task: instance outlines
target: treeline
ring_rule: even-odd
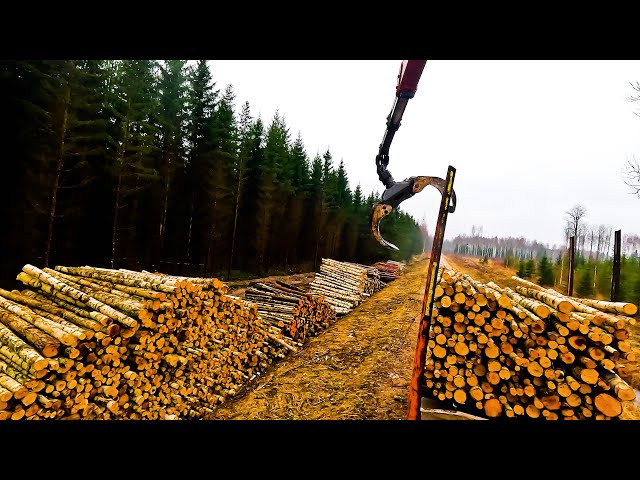
[[[0,280],[6,285],[27,262],[43,267],[59,264],[154,270],[181,275],[217,276],[228,280],[242,272],[258,277],[275,271],[316,270],[322,257],[366,263],[387,259],[403,260],[423,249],[420,228],[411,216],[396,210],[381,225],[382,235],[400,247],[400,252],[392,252],[378,245],[369,231],[370,206],[378,199],[376,191],[365,196],[359,185],[351,191],[343,160],[336,166],[330,151],[308,157],[300,133],[293,139],[282,115],[278,111],[268,123],[253,115],[248,101],[237,109],[232,84],[220,91],[206,61],[100,60],[0,61],[1,143],[3,150],[0,214],[3,228],[0,237]]]
[[[476,234],[468,235],[462,234],[454,237],[443,242],[443,251],[463,255],[493,258],[508,259],[507,263],[513,260],[529,259],[541,256],[546,253],[551,254],[556,251],[545,245],[534,240],[528,240],[522,237],[485,237],[480,234]]]
[[[612,258],[597,259],[595,255],[588,257],[578,252],[574,258],[574,296],[611,300],[613,262]],[[568,255],[566,252],[553,260],[545,254],[538,258],[523,259],[518,262],[516,275],[532,281],[540,285],[553,288],[563,293],[567,293],[568,285],[569,263]],[[620,282],[619,301],[630,302],[640,306],[640,255],[620,255]]]
[[[482,227],[473,226],[471,235],[462,234],[444,241],[442,250],[462,255],[504,259],[507,266],[514,266],[516,261],[531,259],[540,259],[544,254],[551,259],[558,259],[566,250],[567,246],[561,246],[544,244],[534,240],[529,240],[522,237],[487,237],[482,235]],[[580,225],[575,245],[576,253],[586,258],[597,260],[613,256],[613,227],[605,225]],[[640,235],[633,233],[621,232],[621,255],[637,255],[640,250]],[[569,232],[565,230],[565,241],[568,246]]]

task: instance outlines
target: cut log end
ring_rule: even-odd
[[[491,418],[495,418],[501,416],[503,410],[503,406],[497,398],[489,398],[484,403],[484,411],[487,416]]]
[[[621,415],[622,411],[622,405],[620,401],[612,396],[606,393],[600,393],[595,396],[594,402],[595,408],[603,414],[609,417],[617,417]]]

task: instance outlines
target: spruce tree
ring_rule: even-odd
[[[206,180],[209,167],[206,161],[212,147],[210,141],[212,126],[212,120],[219,93],[206,60],[199,60],[195,66],[190,71],[187,98],[188,113],[186,122],[187,134],[187,161],[185,167],[185,189],[187,193],[186,199],[188,212],[183,227],[186,232],[186,239],[184,243],[184,255],[190,264],[197,264],[203,262],[206,224],[203,220],[207,205],[207,191]]]
[[[525,278],[532,278],[532,276],[536,273],[536,269],[535,260],[531,258],[525,262]]]
[[[552,267],[548,258],[545,253],[541,259],[539,265],[539,270],[540,276],[538,280],[538,284],[542,286],[554,286],[554,279]]]
[[[366,212],[363,211],[362,205],[364,200],[362,196],[362,192],[360,184],[358,184],[353,194],[353,199],[348,214],[348,220],[345,226],[344,249],[345,257],[351,259],[357,259],[357,251],[360,235],[361,225],[366,217]]]
[[[309,177],[309,162],[301,135],[299,133],[290,150],[289,155],[289,160],[291,164],[291,179],[292,191],[289,197],[283,228],[284,266],[286,270],[290,264],[294,264],[300,262],[299,251],[306,249],[302,238],[301,237],[305,221],[304,213],[306,196],[306,189]]]
[[[526,268],[527,267],[526,262],[524,259],[520,259],[518,266],[518,271],[517,269],[516,275],[521,278],[526,278],[527,273]]]
[[[286,253],[290,250],[291,246],[288,241],[282,239],[278,233],[283,233],[287,228],[285,224],[289,222],[289,217],[285,215],[289,202],[295,191],[293,181],[294,167],[290,153],[290,139],[288,129],[282,117],[277,110],[266,133],[266,141],[264,150],[265,166],[272,171],[275,176],[275,181],[273,193],[273,203],[270,213],[270,230],[272,234],[268,237],[265,266],[268,268],[273,264],[285,263]]]
[[[311,171],[309,185],[309,193],[308,200],[309,204],[307,211],[308,218],[313,219],[312,228],[309,228],[309,240],[307,243],[310,249],[310,257],[313,261],[313,268],[316,272],[323,252],[321,247],[326,234],[326,229],[328,217],[328,207],[326,197],[323,186],[323,163],[320,155],[316,154],[311,165]]]
[[[593,278],[592,269],[587,267],[588,268],[581,269],[580,279],[576,286],[576,293],[580,296],[586,298],[590,298],[594,295]]]
[[[214,276],[219,268],[228,265],[225,261],[229,252],[234,209],[233,196],[235,186],[234,175],[237,153],[237,129],[234,111],[235,94],[232,85],[228,85],[213,114],[210,142],[210,149],[205,156],[205,160],[209,168],[205,170],[206,204],[204,211],[207,227],[205,231],[206,255],[204,263],[205,276]]]
[[[230,280],[235,251],[236,237],[240,207],[244,193],[244,186],[246,179],[248,167],[248,163],[251,152],[251,139],[250,135],[251,131],[252,119],[249,102],[247,100],[243,105],[241,113],[239,118],[237,131],[238,135],[238,142],[237,161],[235,171],[235,188],[234,215],[228,264],[227,275],[227,281]]]
[[[258,246],[259,240],[256,235],[257,223],[257,211],[260,206],[259,199],[259,191],[261,183],[261,171],[264,160],[264,148],[265,126],[259,115],[252,124],[246,141],[248,154],[247,163],[247,172],[245,186],[245,193],[240,206],[240,216],[243,220],[239,226],[239,246],[241,254],[238,259],[240,268],[250,269],[257,275],[259,268],[258,261]]]
[[[140,195],[158,180],[158,171],[154,166],[154,156],[159,152],[154,140],[159,128],[151,121],[158,113],[157,87],[155,74],[156,62],[149,60],[126,60],[109,62],[109,80],[106,95],[106,106],[111,117],[109,137],[114,140],[108,145],[113,189],[111,228],[111,246],[110,265],[113,269],[122,257],[134,259],[144,258],[147,246],[137,234],[138,225],[148,219],[148,215],[140,211]]]
[[[164,249],[168,226],[173,242],[172,247],[178,248],[182,240],[182,226],[179,219],[184,217],[187,212],[183,208],[184,188],[182,175],[184,172],[186,156],[184,144],[187,109],[187,69],[185,60],[168,60],[159,64],[160,73],[158,83],[160,108],[158,113],[159,133],[158,143],[160,148],[159,163],[156,168],[159,172],[159,183],[153,203],[157,210],[157,228],[154,228],[154,248],[153,262],[158,265]]]
[[[0,190],[0,210],[3,220],[3,231],[15,233],[11,235],[0,235],[0,244],[3,252],[12,252],[0,265],[3,269],[4,279],[15,281],[15,271],[20,269],[26,262],[41,264],[47,236],[47,214],[50,210],[52,152],[56,141],[51,127],[50,104],[57,101],[57,96],[51,94],[51,88],[44,89],[46,72],[50,68],[45,61],[21,61],[1,60],[0,65],[0,98],[2,105],[0,112],[3,127],[0,132],[5,157],[11,160],[3,162],[3,186]]]

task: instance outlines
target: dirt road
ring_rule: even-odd
[[[423,260],[407,266],[403,275],[375,294],[318,336],[308,340],[302,350],[280,361],[271,372],[249,385],[247,391],[219,407],[208,419],[385,419],[405,420],[408,403],[408,389],[411,378],[418,323],[416,317],[420,315],[428,262]]]

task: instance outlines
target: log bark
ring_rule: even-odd
[[[45,332],[39,329],[20,317],[1,307],[0,308],[0,322],[9,328],[27,342],[32,345],[45,357],[53,357],[58,355],[61,347],[61,342]]]
[[[104,303],[93,298],[89,295],[65,284],[43,271],[29,264],[23,266],[23,271],[41,282],[49,285],[55,289],[68,296],[84,303],[98,311],[128,327],[132,328],[138,325],[138,321],[132,318]]]

